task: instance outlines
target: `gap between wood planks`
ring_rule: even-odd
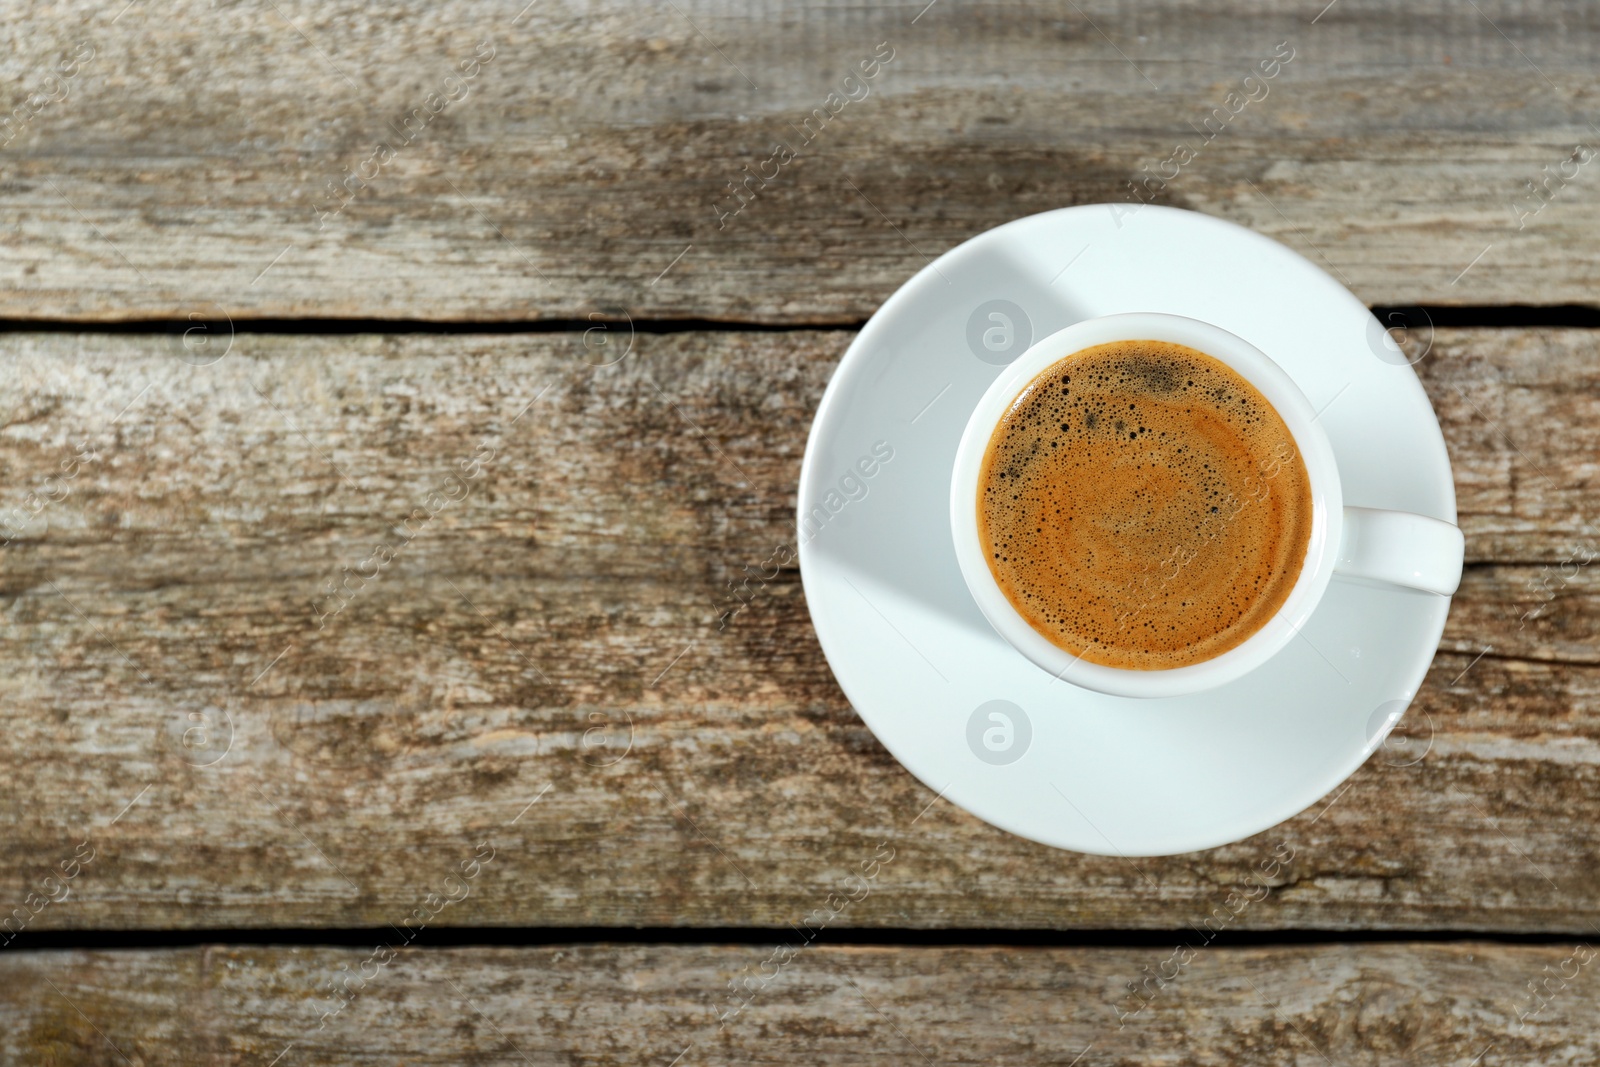
[[[639,333],[666,334],[689,332],[791,332],[862,329],[866,320],[831,321],[825,320],[781,323],[693,318],[673,319],[636,319],[595,312],[594,318],[556,318],[532,320],[441,320],[358,318],[242,318],[230,320],[237,333],[296,335],[562,333],[586,330],[600,323],[628,324]],[[1418,305],[1375,306],[1370,311],[1383,322],[1391,315],[1402,315],[1413,328],[1426,324],[1441,328],[1600,328],[1600,308],[1575,305],[1436,306]],[[194,324],[187,320],[146,319],[119,321],[0,319],[0,333],[159,334],[185,330]]]
[[[191,947],[211,944],[336,947],[364,947],[382,941],[394,932],[391,927],[351,928],[263,927],[255,928],[42,931],[19,933],[9,951],[130,950]],[[590,944],[634,945],[689,944],[767,945],[791,936],[789,927],[504,927],[430,927],[416,948],[487,947],[539,947]],[[975,928],[850,928],[829,930],[826,940],[832,946],[1076,948],[1159,948],[1185,940],[1194,930]],[[1484,942],[1520,945],[1567,945],[1581,939],[1578,934],[1559,932],[1500,932],[1489,930],[1298,929],[1227,931],[1215,938],[1218,946],[1239,948],[1334,944]]]

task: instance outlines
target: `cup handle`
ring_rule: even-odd
[[[1458,589],[1464,561],[1464,536],[1454,524],[1412,513],[1359,507],[1343,508],[1343,532],[1335,564],[1335,574],[1372,579],[1397,586],[1450,596]]]

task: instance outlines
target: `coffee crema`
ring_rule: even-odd
[[[1069,653],[1108,667],[1159,671],[1203,662],[1243,643],[1277,614],[1299,577],[1309,544],[1313,512],[1309,475],[1282,418],[1248,381],[1216,358],[1176,343],[1136,340],[1094,346],[1065,357],[1039,374],[1011,404],[989,440],[980,473],[977,506],[980,544],[997,583],[1015,609],[1039,632]]]

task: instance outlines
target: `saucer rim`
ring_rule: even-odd
[[[1009,232],[1067,216],[1105,210],[1114,206],[1102,203],[1059,208],[1018,218],[981,232],[941,254],[907,279],[872,315],[846,349],[830,377],[809,430],[797,488],[795,517],[801,582],[816,635],[835,680],[860,719],[903,768],[921,783],[977,818],[1018,837],[1064,851],[1125,858],[1179,855],[1235,844],[1290,820],[1349,779],[1379,748],[1402,716],[1398,716],[1332,772],[1312,778],[1302,788],[1278,794],[1271,811],[1251,820],[1241,816],[1211,834],[1188,833],[1181,841],[1163,841],[1159,832],[1147,832],[1141,845],[1125,849],[1106,839],[1107,849],[1097,848],[1076,838],[1069,845],[998,809],[1003,801],[984,792],[958,799],[948,796],[956,780],[941,784],[917,766],[922,760],[909,754],[903,738],[875,726],[855,684],[845,679],[834,665],[847,660],[837,634],[831,634],[824,599],[818,596],[818,550],[802,532],[806,506],[821,475],[818,454],[824,436],[857,376],[865,371],[868,353],[900,311],[939,269],[960,255],[971,255],[985,243],[1004,240]],[[1311,269],[1308,276],[1322,283],[1317,298],[1342,304],[1346,310],[1370,317],[1370,309],[1316,263],[1272,238],[1211,214],[1146,204],[1139,210],[1215,232],[1218,238],[1253,244],[1275,256],[1290,256]],[[1457,515],[1453,470],[1433,406],[1412,366],[1401,364],[1408,373],[1396,378],[1396,387],[1413,390],[1434,423],[1436,455],[1425,461],[1432,468],[1441,466],[1446,476],[1433,485],[1443,500],[1442,514],[1417,506],[1410,510],[1455,524]],[[1419,593],[1439,602],[1427,643],[1399,662],[1407,711],[1439,650],[1453,597]],[[1249,673],[1269,669],[1276,656]],[[1335,575],[1329,584],[1347,582]]]

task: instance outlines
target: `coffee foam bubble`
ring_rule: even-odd
[[[990,439],[979,478],[979,537],[991,570],[1008,599],[1036,630],[1064,649],[1097,664],[1130,669],[1168,669],[1209,659],[1245,641],[1279,610],[1298,578],[1309,541],[1312,513],[1310,480],[1284,421],[1257,390],[1232,369],[1199,351],[1168,342],[1132,341],[1096,346],[1068,356],[1037,376],[1011,405]]]

